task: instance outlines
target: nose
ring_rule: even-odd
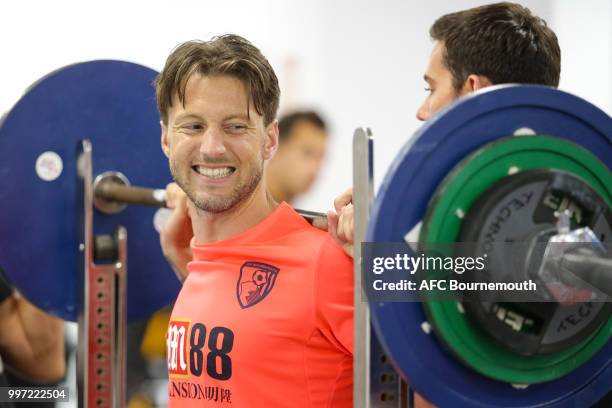
[[[417,111],[416,115],[417,119],[421,121],[425,121],[429,118],[430,114],[429,110],[426,106],[426,103],[424,103]]]
[[[204,156],[214,157],[219,156],[224,154],[226,150],[224,143],[224,138],[222,132],[218,130],[211,126],[206,130],[202,136],[199,152]]]

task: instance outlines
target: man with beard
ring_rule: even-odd
[[[172,195],[173,186],[169,188],[169,204],[175,208],[161,236],[162,246],[184,283],[173,310],[166,337],[169,378],[169,406],[348,407],[352,406],[353,282],[352,262],[328,234],[313,227],[285,203],[277,204],[266,189],[264,163],[272,158],[278,146],[278,124],[275,118],[280,94],[275,73],[261,52],[245,39],[235,35],[224,35],[205,42],[193,41],[182,44],[173,51],[156,81],[157,100],[161,119],[163,150],[168,157],[173,178],[184,194]],[[176,240],[185,244],[177,253]]]

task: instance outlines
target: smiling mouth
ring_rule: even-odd
[[[216,179],[227,177],[234,173],[237,168],[229,166],[227,167],[212,168],[201,166],[192,166],[192,169],[196,172],[201,175],[209,178]]]

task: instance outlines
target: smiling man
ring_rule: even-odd
[[[206,42],[193,41],[182,44],[172,52],[156,82],[157,97],[162,129],[162,147],[169,160],[171,172],[177,184],[169,187],[169,204],[174,210],[161,235],[162,248],[184,283],[173,310],[166,337],[170,407],[352,407],[353,284],[352,261],[327,233],[314,228],[285,203],[277,204],[267,190],[265,163],[272,158],[278,146],[278,124],[275,118],[279,100],[278,81],[272,68],[257,48],[239,36],[225,35]]]

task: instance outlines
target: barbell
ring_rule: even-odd
[[[594,229],[603,241],[610,243],[612,191],[612,121],[608,115],[580,98],[551,88],[535,86],[499,86],[469,96],[453,104],[426,123],[406,144],[395,159],[381,186],[370,214],[367,238],[369,242],[416,242],[422,245],[470,240],[480,249],[486,241],[523,240],[531,234],[553,228],[555,212],[571,207],[575,216],[577,208],[590,216],[571,223],[573,227],[588,226]],[[401,373],[415,389],[437,405],[481,407],[590,406],[610,390],[612,374],[612,322],[609,303],[596,303],[573,335],[565,336],[552,330],[559,322],[583,312],[580,308],[583,304],[560,306],[554,302],[495,304],[472,299],[468,302],[425,300],[421,302],[371,302],[370,308],[373,324],[379,339]],[[505,319],[509,310],[523,322],[530,320],[544,322],[531,332],[510,327]],[[522,193],[533,193],[533,208],[519,203],[523,210],[514,212],[511,218],[503,208],[514,199],[519,200]],[[500,224],[500,211],[510,222]],[[543,199],[552,196],[547,202],[556,205],[542,206]],[[539,304],[539,310],[524,307]]]
[[[159,208],[169,208],[166,199],[166,191],[163,189],[157,189],[135,186],[131,186],[124,175],[114,172],[107,172],[96,177],[93,184],[94,204],[99,211],[109,214],[120,212],[129,204],[154,207]],[[326,214],[318,212],[299,209],[295,211],[311,224],[316,223],[322,228],[326,226]],[[319,221],[323,221],[323,223],[318,223]]]
[[[0,196],[3,207],[0,218],[0,262],[18,288],[36,305],[67,320],[76,320],[79,284],[74,272],[80,256],[78,197],[83,189],[78,180],[82,140],[90,140],[93,202],[93,224],[100,240],[98,259],[115,259],[119,250],[110,235],[119,223],[128,230],[128,319],[141,319],[174,300],[180,286],[159,250],[158,232],[166,204],[163,191],[141,186],[165,186],[170,180],[166,159],[159,148],[159,125],[152,83],[157,72],[139,65],[120,61],[95,61],[73,65],[54,72],[33,85],[3,120],[0,130],[0,173],[5,181]],[[554,213],[565,208],[591,215],[575,220],[574,226],[589,227],[605,242],[609,242],[612,177],[612,123],[608,115],[582,99],[554,89],[534,86],[501,86],[464,98],[431,119],[407,142],[394,161],[376,197],[369,219],[367,242],[452,242],[460,240],[481,241],[481,237],[495,225],[497,212],[515,192],[531,188],[559,205],[538,210],[538,218],[516,215],[496,236],[512,239],[552,227]],[[554,337],[546,331],[518,333],[498,318],[501,309],[476,300],[462,304],[423,299],[423,302],[370,302],[373,325],[382,344],[400,372],[418,392],[440,406],[565,406],[590,404],[609,390],[612,365],[610,303],[598,303],[574,334]],[[549,301],[550,313],[537,316],[549,323],[579,313],[582,305],[562,306]],[[525,322],[537,312],[516,304],[503,312],[522,313]],[[323,214],[301,212],[310,222]],[[584,263],[580,253],[567,262]],[[598,198],[592,202],[583,199],[588,195]]]

